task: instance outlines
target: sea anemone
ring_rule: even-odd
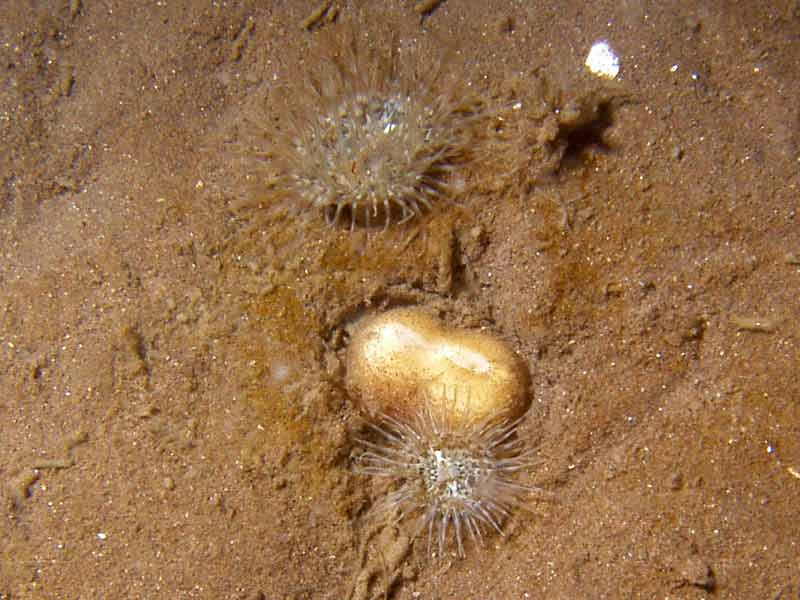
[[[435,544],[440,557],[445,550],[450,529],[454,532],[457,554],[464,557],[464,539],[471,538],[478,546],[490,529],[501,533],[504,522],[527,493],[536,489],[513,482],[514,473],[534,463],[517,429],[530,405],[528,392],[529,376],[521,358],[501,340],[483,331],[449,327],[420,308],[397,308],[363,318],[353,329],[347,353],[346,389],[364,416],[372,435],[359,441],[365,450],[357,462],[360,472],[396,479],[400,487],[379,501],[376,515],[396,515],[399,520],[415,515],[414,537],[427,529],[429,549]]]
[[[465,161],[481,106],[456,79],[444,74],[444,57],[427,49],[397,49],[394,41],[379,50],[352,33],[321,35],[299,85],[281,86],[279,98],[270,98],[270,120],[266,128],[267,148],[264,154],[272,172],[267,184],[274,195],[287,197],[301,210],[312,208],[320,210],[329,224],[348,223],[353,228],[405,223],[433,209],[436,204],[455,196],[454,175]]]
[[[359,440],[365,449],[359,460],[359,470],[364,473],[391,478],[399,482],[399,487],[381,500],[375,510],[376,515],[392,515],[398,520],[414,518],[413,537],[427,531],[428,554],[436,547],[439,558],[443,556],[452,532],[458,557],[465,557],[465,541],[468,537],[477,546],[482,546],[485,535],[492,530],[503,534],[502,526],[526,495],[539,489],[517,483],[513,479],[516,472],[535,464],[522,438],[517,435],[517,428],[522,418],[511,420],[498,416],[464,425],[462,421],[454,425],[445,412],[422,410],[413,420],[405,421],[387,415],[367,424],[374,434],[371,439]]]

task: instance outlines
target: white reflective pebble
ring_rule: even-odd
[[[610,79],[614,79],[619,73],[621,66],[621,61],[606,40],[596,41],[592,47],[585,61],[585,65],[593,74]]]

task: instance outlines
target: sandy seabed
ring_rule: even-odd
[[[300,28],[318,2],[82,1],[45,2],[12,0],[0,7],[0,598],[440,599],[795,599],[800,597],[800,216],[800,5],[796,2],[442,1],[422,18],[410,0],[336,2],[311,32]],[[492,101],[539,98],[545,77],[553,104],[535,109],[517,132],[520,171],[505,179],[486,166],[471,170],[474,192],[406,229],[371,235],[323,226],[321,214],[233,209],[257,193],[261,171],[251,155],[254,113],[281,120],[263,105],[272,88],[316,68],[308,51],[323,31],[346,26],[363,35],[411,46],[429,42],[453,49],[472,88]],[[434,559],[400,527],[370,521],[369,509],[389,487],[352,471],[358,415],[342,384],[348,325],[360,313],[398,304],[421,304],[453,325],[492,331],[524,357],[532,377],[532,408],[519,433],[540,450],[541,464],[521,478],[553,494],[533,499],[482,550]],[[622,72],[600,96],[573,94],[589,85],[583,59],[598,39],[607,39],[621,59]],[[576,98],[590,104],[572,123],[561,112]]]

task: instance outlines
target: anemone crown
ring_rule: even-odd
[[[433,210],[436,204],[451,199],[455,194],[451,181],[452,175],[466,160],[481,106],[460,85],[445,75],[437,59],[422,56],[422,50],[404,51],[402,56],[392,49],[376,50],[359,38],[346,35],[329,37],[307,77],[283,90],[277,127],[268,133],[269,147],[267,154],[276,173],[270,178],[274,185],[302,205],[320,209],[329,225],[349,221],[351,229],[404,223]]]
[[[365,450],[359,460],[359,469],[364,473],[391,478],[399,482],[399,487],[381,500],[376,508],[376,515],[393,515],[398,521],[414,517],[413,536],[427,531],[428,553],[435,546],[440,557],[444,554],[452,530],[458,556],[465,557],[465,542],[468,537],[477,546],[482,546],[486,534],[493,530],[502,534],[503,524],[527,494],[539,489],[514,482],[514,473],[535,464],[531,453],[516,432],[521,419],[510,420],[501,416],[473,423],[468,427],[450,422],[445,414],[438,415],[426,410],[408,423],[383,414],[378,421],[369,424],[374,440],[360,440]]]

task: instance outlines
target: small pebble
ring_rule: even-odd
[[[505,16],[500,18],[497,22],[497,26],[498,32],[504,34],[508,34],[513,33],[515,27],[515,23],[513,17],[509,16]]]
[[[402,576],[403,580],[408,581],[415,581],[417,578],[417,572],[415,568],[411,565],[408,564],[403,567],[402,572]]]
[[[673,473],[669,479],[669,486],[671,490],[676,491],[680,490],[683,486],[683,478],[682,474],[678,473]]]
[[[684,24],[687,30],[691,33],[696,33],[700,31],[701,27],[701,23],[699,19],[694,15],[690,15],[684,20]]]
[[[713,590],[716,584],[713,572],[709,565],[699,556],[691,556],[686,561],[681,569],[681,577],[690,585],[709,591]]]
[[[621,63],[619,58],[608,42],[603,39],[594,43],[590,50],[585,62],[586,67],[594,74],[605,78],[612,79],[616,78],[620,71],[621,67]]]
[[[71,68],[65,68],[61,74],[59,82],[59,92],[61,96],[65,97],[69,97],[71,94],[74,82],[74,77],[73,72]]]

